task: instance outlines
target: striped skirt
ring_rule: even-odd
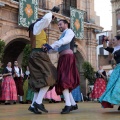
[[[8,77],[4,77],[2,84],[2,95],[0,99],[1,100],[17,100],[17,93],[16,86],[14,80],[12,76],[6,76]]]

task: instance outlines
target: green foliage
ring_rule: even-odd
[[[87,80],[88,79],[90,85],[93,85],[95,81],[95,73],[94,69],[89,62],[85,61],[87,62],[84,62],[82,66],[84,72],[84,76]]]
[[[3,70],[3,68],[0,68],[0,74],[2,74]]]
[[[0,63],[2,61],[4,53],[5,42],[4,41],[0,39]]]
[[[31,50],[31,45],[29,44],[27,44],[23,50],[23,56],[22,63],[22,67],[23,71],[25,71],[27,66],[28,66],[28,61],[29,63],[28,59],[29,61],[29,57]]]

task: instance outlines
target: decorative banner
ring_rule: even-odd
[[[79,39],[83,39],[84,37],[84,15],[85,11],[83,11],[70,7],[70,24],[71,28],[74,32],[75,33],[75,37]]]
[[[20,26],[27,27],[32,23],[38,18],[38,0],[19,0],[19,19],[18,23]]]

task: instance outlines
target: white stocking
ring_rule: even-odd
[[[71,93],[71,91],[69,94],[71,103],[73,106],[77,104],[76,103]]]
[[[48,86],[41,88],[39,91],[38,96],[36,100],[37,105],[38,104],[41,104],[45,95],[48,90],[50,86]]]
[[[23,101],[22,96],[20,96],[20,101]]]
[[[66,106],[71,106],[70,98],[69,94],[69,90],[67,89],[66,88],[63,92],[64,98],[65,98],[65,102]]]
[[[32,102],[31,107],[34,107],[33,104],[37,98],[38,96],[38,92],[34,92],[34,96]]]

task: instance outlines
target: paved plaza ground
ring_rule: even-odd
[[[25,104],[7,105],[1,104],[0,107],[0,120],[120,120],[120,111],[117,111],[117,107],[119,106],[116,106],[112,109],[105,109],[101,108],[101,107],[100,103],[94,102],[80,102],[79,104],[78,102],[79,109],[70,113],[71,114],[60,114],[61,110],[64,106],[64,103],[46,103],[44,104],[46,108],[49,112],[50,113],[44,113],[40,115],[37,115],[28,111],[28,108],[30,104]]]

